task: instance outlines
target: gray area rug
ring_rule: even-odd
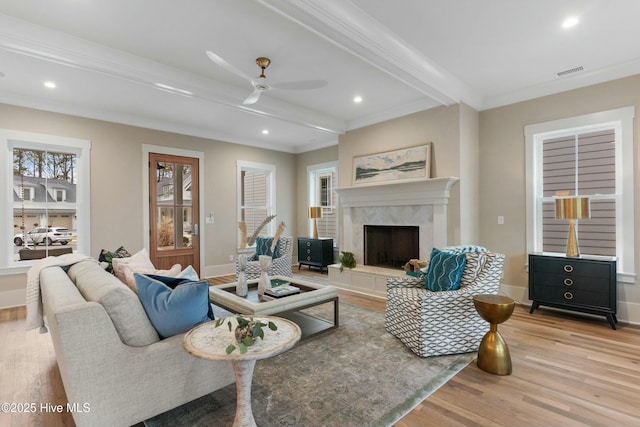
[[[384,329],[384,314],[340,303],[340,328],[301,342],[290,351],[272,358],[258,361],[254,372],[252,394],[252,407],[256,422],[260,427],[279,426],[336,426],[391,426],[471,362],[476,357],[475,353],[427,358],[419,358]],[[148,427],[191,426],[232,426],[236,406],[235,383],[222,389],[146,421]],[[329,316],[328,310],[330,303],[305,311]]]

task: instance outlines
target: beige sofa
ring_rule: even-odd
[[[107,273],[95,261],[87,260],[71,265],[66,273],[61,267],[44,268],[39,275],[45,317],[52,339],[68,402],[81,410],[72,413],[77,426],[130,426],[233,383],[235,379],[230,362],[205,361],[189,355],[182,347],[183,334],[160,340],[136,294],[111,274]]]

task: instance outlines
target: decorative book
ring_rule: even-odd
[[[289,284],[283,284],[276,287],[267,288],[265,291],[265,294],[277,298],[286,296],[300,293],[300,289],[296,287]]]

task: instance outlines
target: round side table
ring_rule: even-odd
[[[497,329],[498,324],[502,323],[509,319],[513,312],[515,305],[515,301],[505,296],[489,294],[481,294],[473,297],[475,307],[479,315],[486,321],[490,323],[490,329],[485,335],[482,340],[478,351],[477,366],[481,369],[492,374],[503,375],[508,375],[512,373],[512,364],[508,345]]]
[[[286,351],[293,347],[301,338],[301,331],[298,325],[286,319],[269,316],[254,317],[256,320],[271,321],[277,325],[277,331],[266,331],[264,340],[258,340],[254,345],[247,348],[246,354],[240,354],[237,349],[230,354],[226,354],[226,347],[230,344],[235,344],[235,316],[230,317],[224,320],[224,324],[216,328],[215,321],[205,323],[194,328],[185,335],[183,345],[186,351],[196,357],[212,360],[222,360],[231,361],[235,372],[237,401],[236,413],[233,425],[235,427],[256,427],[251,406],[251,383],[256,360],[268,358]],[[229,331],[226,323],[228,319],[232,319],[232,331]]]

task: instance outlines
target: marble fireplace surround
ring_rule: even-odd
[[[338,189],[339,205],[342,211],[343,241],[340,250],[354,252],[358,266],[363,264],[364,246],[364,225],[403,225],[418,226],[420,235],[420,259],[428,259],[433,247],[447,246],[447,206],[450,194],[450,190],[459,179],[455,177],[445,177],[426,180],[363,186]]]

